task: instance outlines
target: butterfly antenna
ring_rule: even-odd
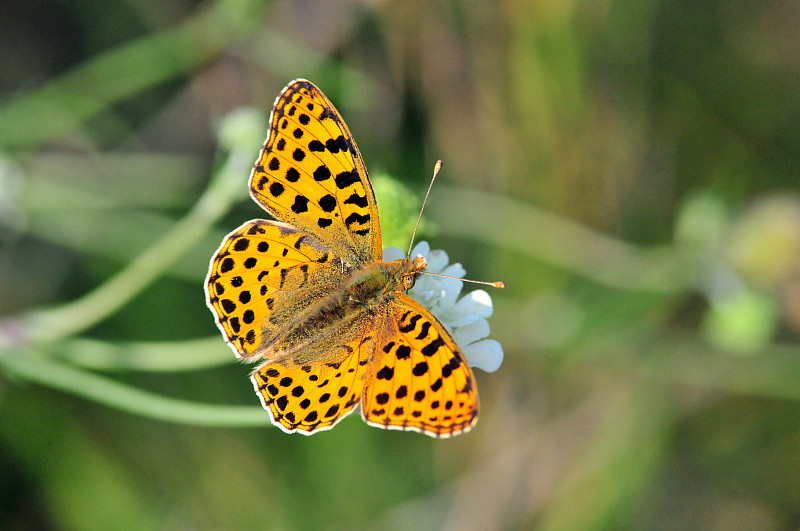
[[[421,271],[420,274],[422,274],[452,279],[461,280],[462,282],[466,282],[491,286],[497,288],[505,288],[505,283],[501,281],[493,281],[495,282],[473,280],[447,275],[434,273],[425,271]]]
[[[438,174],[442,167],[442,161],[437,159],[434,169],[433,176],[430,183],[425,196],[412,236],[411,241],[407,255],[407,258],[410,258],[410,254],[412,249],[416,233],[418,228],[421,221],[421,218],[431,190],[435,180]]]
[[[407,254],[407,258],[410,258],[410,254],[412,249],[416,233],[420,223],[423,211],[428,199],[431,189],[438,174],[442,167],[442,160],[437,160],[434,169],[433,176],[428,188],[413,232],[410,246]],[[486,285],[498,288],[505,288],[504,282],[500,281],[491,282],[471,280],[452,276],[428,272],[426,271],[422,271],[419,273],[428,275],[454,279],[472,283]]]

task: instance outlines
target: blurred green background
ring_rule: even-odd
[[[645,1],[357,2],[243,0],[106,2],[35,1],[0,5],[0,529],[797,529],[800,524],[800,208],[800,3],[788,1]],[[313,80],[342,111],[373,175],[385,174],[412,191],[379,199],[388,238],[404,246],[410,233],[391,230],[391,211],[416,210],[437,157],[445,164],[427,207],[424,238],[466,266],[470,278],[506,281],[507,290],[493,290],[492,337],[504,344],[505,362],[493,375],[476,371],[483,411],[474,431],[451,441],[369,428],[355,416],[314,437],[290,436],[270,426],[247,379],[248,367],[236,364],[205,305],[202,287],[208,261],[224,235],[246,220],[265,215],[246,195],[247,177],[261,143],[267,114],[281,87],[297,76]],[[236,121],[228,114],[243,105],[258,109],[260,119]]]

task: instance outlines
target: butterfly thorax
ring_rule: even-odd
[[[386,297],[391,297],[395,292],[408,290],[412,288],[418,275],[424,270],[427,264],[423,257],[419,256],[412,260],[401,259],[390,262],[373,262],[354,272],[345,288],[345,294],[349,300],[355,301],[368,305],[379,303]]]

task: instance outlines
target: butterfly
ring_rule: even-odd
[[[250,196],[277,220],[250,220],[226,236],[211,261],[205,287],[207,302],[227,343],[241,361],[260,363],[249,377],[272,422],[285,432],[311,434],[331,428],[360,405],[361,417],[370,425],[383,428],[414,431],[442,439],[469,431],[477,422],[479,405],[474,376],[460,348],[438,318],[407,294],[427,265],[423,256],[382,262],[382,244],[378,208],[368,173],[354,139],[339,112],[313,83],[299,78],[283,88],[271,111],[269,133],[249,179]]]

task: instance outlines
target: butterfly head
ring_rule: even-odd
[[[422,271],[424,271],[427,266],[426,260],[423,256],[419,255],[412,259],[404,259],[398,260],[402,265],[402,272],[400,282],[404,291],[407,291],[414,287],[417,278]]]

